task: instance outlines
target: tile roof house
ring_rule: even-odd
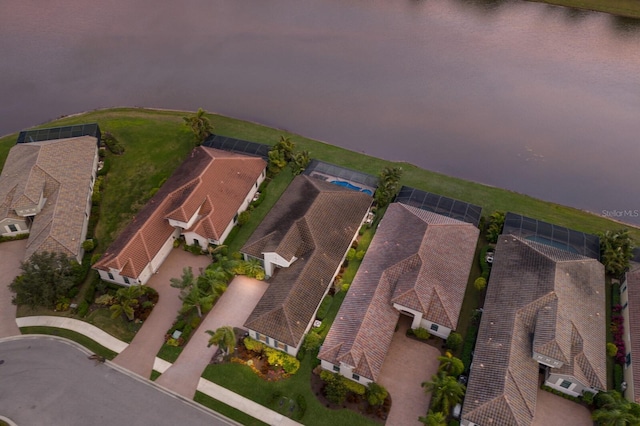
[[[265,177],[266,162],[261,159],[204,147],[197,147],[141,210],[111,245],[100,260],[94,265],[103,280],[125,285],[146,283],[152,274],[156,272],[171,250],[175,239],[183,234],[187,244],[198,244],[205,250],[209,244],[221,244],[236,223],[238,214],[246,209]]]
[[[496,248],[491,276],[488,285],[484,308],[462,412],[462,425],[530,425],[535,414],[540,368],[545,370],[544,380],[546,385],[573,396],[606,388],[606,320],[604,267],[597,260],[511,235],[501,235]]]
[[[633,402],[640,403],[640,366],[636,365],[640,363],[640,266],[635,265],[626,275],[625,279],[620,288],[620,293],[621,313],[624,319],[623,325],[624,329],[625,356],[624,375],[624,380],[627,385],[624,395],[626,399]],[[634,357],[638,358],[634,363]],[[614,311],[613,315],[617,315]]]
[[[443,338],[456,328],[480,231],[472,224],[400,203],[391,203],[388,208],[379,226],[318,356],[324,369],[338,372],[346,377],[364,384],[377,380],[392,339],[400,313],[407,314],[413,318],[412,328],[422,327]]]
[[[34,253],[47,251],[65,254],[81,263],[84,252],[82,244],[86,236],[91,204],[91,197],[97,169],[99,136],[81,136],[66,138],[20,143],[11,148],[0,177],[0,235],[10,236],[29,232],[26,250],[25,260],[29,259]]]
[[[245,323],[252,337],[293,355],[297,354],[304,335],[309,329],[315,317],[319,304],[327,293],[336,276],[355,237],[367,214],[372,201],[371,196],[310,177],[302,175],[296,177],[241,250],[246,259],[255,258],[262,260],[267,276],[271,276],[269,287]]]

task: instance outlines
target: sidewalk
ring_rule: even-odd
[[[221,402],[239,410],[253,417],[270,425],[285,426],[295,426],[300,424],[276,412],[204,379],[200,378],[197,389],[201,392]],[[105,347],[119,353],[123,351],[128,345],[90,324],[82,321],[63,317],[40,316],[16,318],[17,327],[36,326],[44,326],[68,329],[85,335]],[[156,357],[154,364],[154,369],[162,373],[173,365]],[[134,373],[128,372],[132,376],[147,380]],[[167,391],[173,393],[168,388]]]
[[[13,294],[9,288],[9,286],[16,276],[21,272],[20,266],[25,254],[27,239],[2,243],[0,246],[0,259],[3,259],[0,263],[0,338],[20,335],[20,331],[16,326],[14,320],[16,316],[17,306],[12,304]]]

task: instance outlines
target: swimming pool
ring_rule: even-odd
[[[373,195],[372,191],[368,189],[364,189],[360,187],[356,186],[351,183],[346,181],[341,181],[335,180],[330,182],[333,183],[333,184],[350,189],[358,191],[365,193],[369,195]]]
[[[580,253],[574,248],[566,244],[555,241],[548,238],[543,237],[539,236],[530,236],[525,239],[532,241],[547,245],[567,251],[576,254]]]

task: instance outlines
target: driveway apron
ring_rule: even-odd
[[[23,240],[7,242],[0,244],[0,338],[20,335],[20,331],[16,323],[16,311],[17,307],[11,303],[13,294],[8,287],[16,276],[20,274],[20,263],[24,257],[26,248],[27,240]]]
[[[198,276],[200,268],[205,268],[212,260],[207,256],[197,256],[180,249],[173,249],[157,272],[152,276],[147,285],[159,292],[159,300],[149,317],[137,333],[130,345],[112,361],[117,364],[146,378],[150,377],[156,355],[164,343],[165,335],[172,325],[182,305],[179,296],[180,290],[170,286],[170,279],[181,277],[183,268],[191,265],[194,275]]]
[[[437,358],[440,354],[439,350],[428,344],[406,337],[406,330],[410,327],[411,319],[400,314],[399,323],[380,373],[378,382],[388,390],[392,398],[392,406],[386,424],[390,426],[401,425],[421,425],[417,418],[425,415],[432,395],[426,395],[421,385],[422,382],[430,380],[432,375],[436,374],[439,364]]]
[[[216,346],[207,347],[210,336],[204,331],[209,330],[213,331],[222,326],[243,327],[244,323],[268,287],[268,283],[259,281],[242,276],[238,276],[232,281],[227,290],[204,319],[174,364],[155,381],[157,383],[187,398],[193,399],[200,378],[203,371],[217,350]]]

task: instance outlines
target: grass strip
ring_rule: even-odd
[[[195,401],[223,415],[244,425],[251,426],[267,426],[267,424],[239,410],[213,398],[201,392],[197,391],[194,398]]]
[[[74,331],[54,327],[40,326],[32,326],[30,327],[24,327],[20,328],[21,334],[42,334],[56,336],[66,338],[75,342],[83,346],[96,354],[104,357],[109,360],[113,359],[117,354],[117,353],[106,348],[95,341],[81,334]]]

